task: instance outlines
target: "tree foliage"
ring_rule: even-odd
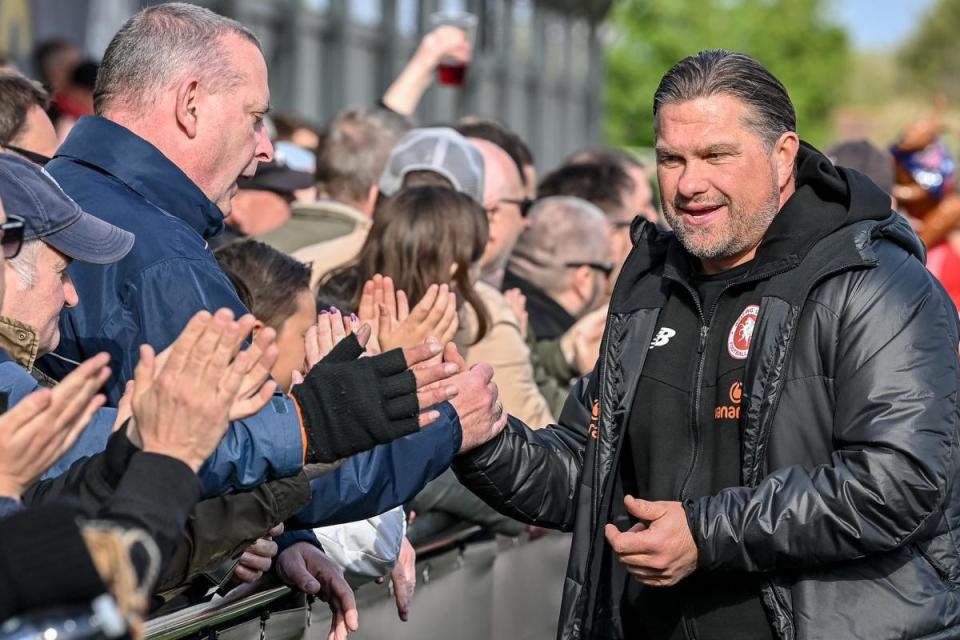
[[[825,0],[623,0],[614,6],[609,19],[606,89],[606,132],[609,143],[630,146],[651,146],[653,142],[652,98],[661,77],[676,62],[703,49],[725,48],[753,55],[785,84],[796,108],[801,137],[822,144],[829,133],[831,111],[843,97],[843,85],[850,61],[850,51],[845,30],[827,20]]]
[[[919,89],[929,95],[944,94],[948,96],[953,104],[960,102],[960,0],[939,0],[929,11],[913,34],[901,48],[899,58],[912,89]]]

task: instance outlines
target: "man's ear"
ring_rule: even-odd
[[[593,294],[593,286],[594,276],[593,269],[588,266],[577,266],[572,271],[572,289],[581,300],[589,300]]]
[[[785,132],[777,141],[774,148],[777,163],[778,181],[779,188],[783,190],[794,177],[795,168],[799,149],[799,138],[795,132]]]
[[[196,137],[198,128],[197,121],[198,117],[197,113],[199,93],[199,81],[195,78],[188,78],[181,83],[177,89],[175,108],[177,121],[180,127],[190,139]]]

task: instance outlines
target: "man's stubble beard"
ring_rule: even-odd
[[[747,214],[727,198],[722,199],[727,211],[727,222],[718,234],[715,228],[686,227],[676,212],[679,203],[674,202],[672,206],[662,202],[664,216],[676,236],[688,253],[702,260],[713,260],[731,258],[742,254],[759,244],[779,210],[779,185],[774,181],[762,207],[753,214]],[[711,242],[711,238],[717,239]]]

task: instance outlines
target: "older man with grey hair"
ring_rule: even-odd
[[[596,205],[576,197],[556,196],[539,200],[529,213],[530,225],[520,236],[510,258],[504,284],[505,289],[518,288],[526,298],[530,328],[539,340],[557,339],[579,319],[602,304],[608,278],[614,267],[609,261],[609,225],[603,213]]]
[[[271,106],[266,63],[257,37],[241,24],[195,5],[171,3],[147,7],[126,22],[106,49],[97,80],[94,116],[81,118],[47,168],[66,193],[93,215],[133,233],[138,239],[129,255],[107,267],[76,263],[69,268],[83,305],[65,310],[61,320],[61,343],[47,370],[57,378],[92,351],[107,350],[116,366],[104,390],[111,402],[117,402],[139,359],[138,348],[145,342],[160,351],[168,346],[195,312],[226,307],[239,316],[247,312],[235,290],[209,250],[206,242],[221,230],[240,176],[253,176],[259,162],[269,162],[274,152],[262,120]],[[342,467],[312,484],[314,500],[301,516],[308,525],[332,522],[330,506],[338,512],[337,520],[350,520],[380,513],[405,501],[447,466],[459,447],[473,445],[471,424],[483,430],[502,423],[489,418],[503,413],[491,390],[484,392],[493,372],[481,366],[450,382],[465,381],[463,398],[479,411],[442,402],[454,392],[449,385],[437,398],[424,396],[427,378],[445,379],[452,368],[439,364],[405,373],[439,349],[429,344],[360,360],[351,358],[360,347],[353,338],[343,361],[319,363],[287,397],[277,396],[256,416],[232,423],[227,443],[206,466],[204,482],[219,493],[255,486],[268,478],[293,475],[306,463],[348,458]],[[306,542],[292,545],[277,561],[287,581],[313,594],[338,582],[317,550]],[[397,456],[420,461],[416,469],[398,469],[385,463],[386,450],[407,444],[420,450]],[[348,480],[344,467],[379,474],[382,491]],[[356,622],[343,619],[350,595],[339,591],[337,622],[344,630]],[[344,405],[333,409],[335,388]],[[322,492],[337,490],[337,498],[323,499]],[[358,507],[346,515],[347,504]],[[419,430],[432,421],[435,428]]]

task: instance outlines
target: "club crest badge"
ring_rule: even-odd
[[[759,305],[749,305],[743,311],[734,323],[728,336],[727,343],[728,352],[731,357],[735,359],[742,360],[747,358],[752,337],[758,315],[759,309]]]

